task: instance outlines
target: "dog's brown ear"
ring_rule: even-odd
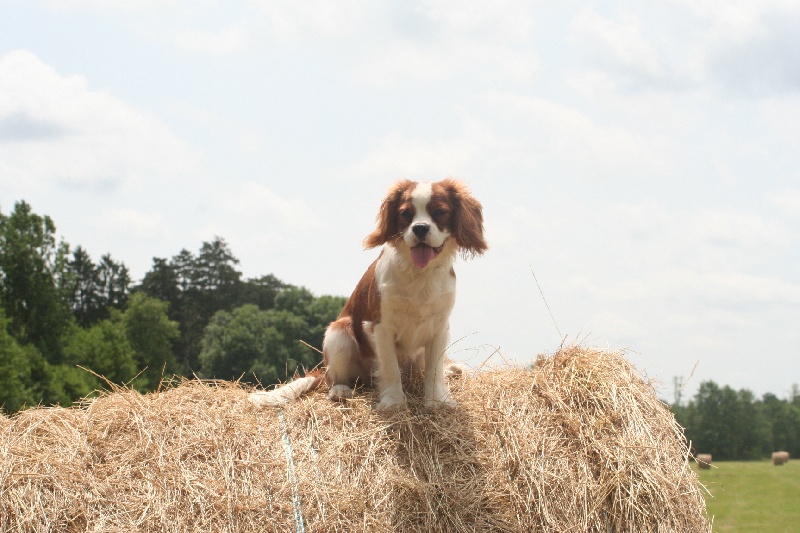
[[[375,230],[366,237],[364,241],[364,247],[368,249],[374,248],[380,246],[393,239],[399,234],[399,211],[405,195],[417,184],[410,180],[401,180],[391,187],[381,205],[380,210],[376,218],[377,224]]]
[[[462,252],[468,256],[481,255],[489,248],[484,236],[482,207],[479,201],[472,196],[465,185],[456,180],[446,179],[440,183],[449,193],[454,210],[454,218],[452,222],[452,232]]]

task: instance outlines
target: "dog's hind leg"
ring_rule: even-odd
[[[329,388],[329,399],[334,400],[342,400],[353,397],[353,388],[359,381],[363,382],[370,379],[370,372],[360,354],[357,342],[354,338],[350,327],[351,321],[349,317],[343,317],[330,324],[326,331],[323,342],[323,352],[325,364],[327,369],[325,378]]]

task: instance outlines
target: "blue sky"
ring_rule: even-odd
[[[629,358],[650,377],[663,383],[662,397],[672,399],[672,376],[691,376],[685,392],[691,395],[702,380],[785,396],[793,383],[800,383],[800,5],[795,1],[456,2],[93,0],[3,0],[0,24],[0,209],[6,214],[20,198],[54,219],[65,241],[84,246],[95,259],[106,252],[128,265],[137,281],[151,267],[153,257],[169,257],[219,236],[227,240],[247,278],[269,273],[322,294],[348,294],[377,252],[361,250],[385,191],[398,177],[432,181],[452,175],[465,181],[484,205],[489,251],[484,257],[458,264],[459,290],[452,325],[453,357],[477,366],[497,348],[506,360],[524,363],[559,346],[562,337],[609,349],[627,348]],[[538,280],[558,328],[553,322],[531,272]]]

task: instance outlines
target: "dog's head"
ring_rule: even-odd
[[[424,268],[442,254],[451,256],[457,249],[467,256],[480,255],[488,248],[483,235],[482,207],[463,184],[453,179],[447,179],[432,183],[404,180],[397,183],[391,188],[381,206],[377,219],[377,227],[364,241],[366,248],[372,248],[387,243],[406,248],[413,264],[419,268]]]

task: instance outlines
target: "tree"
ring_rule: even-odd
[[[113,260],[109,254],[105,254],[101,258],[100,262],[97,268],[101,299],[103,307],[106,311],[106,317],[109,309],[122,309],[126,304],[131,281],[128,269],[123,263],[118,263]]]
[[[729,415],[729,423],[733,437],[730,444],[732,448],[731,453],[735,458],[750,459],[756,459],[770,452],[766,447],[770,433],[769,422],[762,414],[762,409],[751,391],[744,389],[735,392],[735,397],[732,401],[732,411]],[[729,387],[724,388],[728,390],[733,390]]]
[[[278,280],[273,274],[263,276],[247,280],[242,287],[240,298],[240,304],[244,304],[249,303],[257,305],[260,309],[265,310],[274,308],[277,295],[289,285]]]
[[[281,336],[281,348],[272,351],[281,362],[279,371],[274,364],[273,357],[258,360],[265,375],[285,375],[287,367],[293,371],[298,364],[312,366],[320,359],[318,353],[302,344],[301,340],[315,347],[321,347],[325,328],[338,314],[347,299],[341,297],[325,296],[317,298],[308,289],[283,283],[272,275],[242,281],[241,274],[237,269],[238,262],[223,239],[216,236],[213,241],[203,243],[197,256],[184,249],[170,260],[154,258],[152,270],[147,273],[137,290],[170,303],[169,317],[179,323],[180,337],[175,343],[175,354],[180,372],[189,375],[198,368],[204,375],[241,375],[252,371],[255,367],[251,365],[240,366],[230,355],[215,354],[221,340],[209,338],[209,328],[219,328],[229,316],[223,315],[213,318],[220,311],[232,312],[245,304],[255,305],[257,310],[276,312],[267,315],[276,333]]]
[[[24,405],[34,405],[38,400],[34,391],[30,388],[31,376],[31,363],[26,352],[8,332],[8,325],[10,321],[4,317],[2,309],[0,309],[0,407],[8,412],[14,412],[18,410]]]
[[[216,237],[210,242],[203,242],[199,253],[194,262],[191,278],[193,287],[204,294],[207,306],[215,310],[231,308],[237,301],[241,280],[241,274],[236,268],[239,262],[232,254],[226,242],[220,237]]]
[[[40,385],[40,390],[37,396],[43,405],[70,405],[74,402],[89,395],[97,389],[106,385],[84,370],[74,364],[66,363],[51,365],[41,357],[35,358],[37,353],[34,347],[26,347],[34,350],[31,360],[35,362],[31,380]]]
[[[797,457],[800,452],[800,408],[792,402],[793,398],[791,394],[788,401],[781,400],[771,392],[762,396],[762,408],[763,416],[770,430],[764,452],[767,454],[773,451],[789,451],[792,456]]]
[[[306,316],[310,307],[314,300],[314,296],[309,290],[304,287],[288,286],[277,294],[275,301],[275,308],[279,310],[285,310],[299,316]]]
[[[330,323],[336,319],[347,301],[347,298],[340,296],[335,296],[323,295],[314,299],[308,307],[307,311],[306,320],[309,326],[308,337],[302,340],[321,350],[324,333]]]
[[[129,341],[122,323],[118,320],[106,319],[86,329],[74,327],[67,339],[65,350],[66,361],[70,364],[81,366],[116,384],[128,384],[136,376],[138,369],[136,363],[134,350]],[[95,387],[106,387],[105,383],[100,379],[95,382]]]
[[[702,382],[696,396],[685,406],[672,406],[678,422],[685,427],[686,436],[698,453],[710,453],[718,460],[746,460],[764,457],[779,449],[800,453],[800,409],[789,401],[780,400],[774,394],[765,394],[759,402],[750,391],[744,389],[736,391],[728,386],[720,387],[712,381]]]
[[[126,302],[131,280],[126,266],[122,263],[115,262],[109,254],[102,256],[99,264],[95,265],[89,254],[79,245],[72,254],[72,259],[67,262],[67,269],[61,284],[64,293],[77,323],[83,327],[88,327],[99,321],[110,317],[110,309],[122,309]]]
[[[112,313],[112,320],[118,321],[122,324],[128,341],[134,352],[134,358],[137,368],[141,373],[135,384],[142,390],[155,390],[165,375],[170,376],[177,370],[174,356],[172,343],[179,335],[178,323],[168,318],[168,303],[148,296],[141,292],[134,292],[129,299],[125,312],[116,311]]]
[[[178,276],[175,267],[165,259],[161,258],[153,258],[153,264],[150,271],[146,273],[138,289],[151,297],[161,300],[168,303],[172,312],[178,306],[181,289],[178,283]]]
[[[277,382],[283,374],[279,369],[287,364],[288,358],[283,335],[271,324],[271,317],[268,311],[261,311],[253,304],[247,304],[231,311],[220,311],[216,313],[206,328],[206,333],[202,340],[200,358],[203,377],[223,379],[238,379],[243,377],[247,381],[254,381],[253,369],[257,369],[260,374],[258,378],[270,382]]]
[[[73,315],[80,326],[87,327],[101,319],[106,318],[99,289],[100,285],[98,270],[88,253],[79,245],[72,253],[72,257],[67,264],[67,271],[62,285]]]
[[[188,375],[198,366],[198,356],[204,329],[213,315],[220,310],[229,310],[238,305],[242,287],[241,274],[236,268],[238,261],[233,255],[224,239],[217,237],[211,242],[203,242],[199,253],[196,257],[185,248],[168,263],[163,259],[154,258],[154,268],[147,273],[139,289],[151,296],[160,298],[170,303],[170,317],[179,323],[180,337],[175,344],[175,353],[181,372]]]
[[[57,284],[64,276],[68,247],[64,242],[56,244],[55,225],[49,217],[34,214],[26,202],[18,202],[9,218],[0,213],[0,298],[5,308],[6,316],[11,319],[10,331],[22,344],[33,343],[51,363],[59,362],[62,353],[61,338],[69,323],[70,315],[68,307]]]

